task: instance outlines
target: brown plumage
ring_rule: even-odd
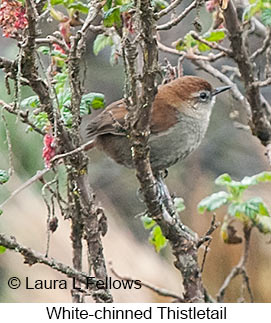
[[[175,80],[158,88],[158,92],[154,100],[151,113],[150,128],[151,133],[149,141],[150,149],[150,158],[153,170],[158,171],[166,168],[174,164],[179,160],[184,158],[197,148],[204,136],[208,126],[210,114],[215,101],[215,95],[230,88],[224,87],[215,89],[205,80],[201,78],[193,76],[185,76]],[[131,152],[131,145],[125,133],[121,128],[124,124],[127,111],[124,100],[120,100],[111,104],[100,114],[87,124],[87,140],[93,139],[93,144],[99,149],[103,151],[117,162],[127,167],[133,167]]]

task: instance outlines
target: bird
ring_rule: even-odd
[[[230,89],[230,86],[225,86],[213,88],[209,82],[201,77],[193,76],[182,76],[168,83],[159,86],[151,108],[150,117],[150,134],[148,144],[150,148],[150,161],[153,172],[158,172],[166,170],[179,161],[183,160],[193,152],[199,146],[203,139],[207,130],[213,106],[214,106],[216,97],[218,94]],[[129,168],[134,168],[132,153],[132,145],[125,131],[121,131],[121,128],[125,126],[125,118],[128,112],[126,103],[124,98],[110,104],[97,116],[87,123],[85,131],[86,141],[90,142],[89,147],[90,149],[94,147],[104,152],[117,163]]]

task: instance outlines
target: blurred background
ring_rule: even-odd
[[[145,281],[178,293],[182,291],[181,277],[173,264],[173,259],[169,245],[158,254],[148,242],[148,232],[144,229],[138,216],[145,208],[137,196],[138,183],[133,170],[128,170],[116,164],[98,151],[92,150],[89,168],[89,180],[96,194],[96,203],[103,207],[109,222],[109,231],[103,239],[105,256],[107,261],[111,260],[116,271],[121,274]],[[221,189],[214,184],[214,179],[223,173],[228,173],[238,181],[247,175],[252,175],[269,169],[264,150],[259,141],[248,132],[236,129],[228,115],[234,110],[239,109],[238,103],[232,99],[229,92],[218,97],[206,138],[198,150],[183,162],[171,167],[166,182],[171,192],[185,201],[186,209],[181,215],[182,221],[201,236],[209,229],[212,218],[212,214],[198,215],[197,204],[206,196]],[[44,253],[46,249],[47,208],[40,194],[41,184],[36,183],[19,194],[5,205],[0,220],[0,232],[15,236],[18,242]],[[63,275],[57,273],[43,265],[37,264],[31,267],[22,263],[24,258],[14,252],[8,251],[0,255],[0,302],[71,302],[70,290],[45,291],[20,289],[11,291],[6,284],[9,277],[16,276],[23,280],[28,276],[31,280],[40,279],[66,279]],[[42,157],[42,138],[39,134],[25,132],[26,126],[14,117],[2,112],[7,120],[12,144],[14,174],[8,184],[0,186],[0,204],[17,188],[40,169],[44,168]],[[114,66],[109,63],[110,49],[105,49],[97,57],[92,54],[92,46],[95,35],[90,33],[88,41],[85,60],[88,68],[85,86],[87,92],[100,92],[105,94],[107,105],[123,96],[124,76],[122,62]],[[211,295],[215,296],[232,267],[237,264],[242,252],[243,245],[227,245],[221,240],[219,229],[214,232],[203,275],[204,283]],[[268,238],[254,230],[252,236],[248,265],[248,272],[252,289],[256,302],[271,302],[271,286],[269,282],[271,263],[271,250]],[[49,255],[67,264],[71,264],[70,223],[59,216],[59,227],[51,238]],[[165,302],[171,299],[160,297],[143,287],[138,290],[125,291],[121,290],[111,290],[116,302]],[[172,42],[181,37],[193,28],[194,12],[185,18],[181,24],[170,31],[160,33],[161,42],[170,46]],[[5,129],[1,118],[0,123],[0,169],[9,169],[9,159]],[[11,59],[15,58],[18,52],[15,41],[0,37],[0,55]],[[271,185],[262,184],[249,191],[246,196],[261,196],[269,207],[271,204]],[[225,302],[235,302],[240,294],[241,278],[237,277],[232,283],[226,293]],[[215,87],[221,84],[207,74],[197,70],[189,63],[185,62],[183,68],[186,75],[190,74],[205,77]],[[0,99],[11,103],[13,96],[8,96],[5,87],[4,73],[0,70]],[[203,32],[209,29],[211,22],[210,16],[203,8],[200,16],[203,24]],[[162,65],[166,56],[173,66],[177,64],[177,57],[161,53],[160,58]],[[222,221],[225,214],[225,208],[216,213],[217,220]],[[22,99],[32,94],[25,86],[22,90]],[[52,24],[45,27],[48,34],[57,27]],[[271,93],[270,88],[266,90],[266,98],[270,101]],[[261,40],[255,39],[253,46],[257,47]],[[226,61],[220,61],[215,64],[219,67]],[[200,262],[204,251],[200,250]],[[114,278],[113,273],[108,274]]]

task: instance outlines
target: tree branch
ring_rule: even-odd
[[[181,14],[172,20],[167,23],[166,23],[162,25],[158,25],[156,28],[158,31],[163,30],[168,30],[175,26],[189,14],[193,9],[197,7],[198,1],[199,0],[194,0],[190,5],[183,10]]]
[[[211,42],[201,38],[195,31],[193,31],[190,33],[193,38],[204,44],[213,49],[218,50],[221,52],[224,52],[227,56],[231,57],[232,55],[232,51],[229,49],[222,46],[215,42]]]
[[[169,13],[177,7],[182,1],[183,0],[175,0],[173,1],[164,9],[154,14],[154,18],[158,20],[159,19],[165,15]]]
[[[262,99],[260,91],[258,86],[254,86],[256,79],[255,79],[253,66],[250,60],[243,38],[243,32],[238,19],[236,9],[234,5],[232,0],[230,0],[227,9],[223,11],[226,26],[233,53],[234,60],[236,61],[245,85],[246,96],[249,103],[252,109],[251,114],[250,126],[253,134],[259,138],[261,142],[264,146],[268,145],[271,141],[271,123],[266,115],[264,107],[264,103]]]
[[[88,181],[87,170],[88,159],[84,152],[77,150],[77,154],[68,154],[64,161],[67,167],[69,186],[69,197],[74,206],[71,217],[72,223],[72,233],[71,237],[73,244],[73,262],[76,269],[81,270],[82,262],[82,238],[84,237],[87,243],[90,265],[89,272],[93,270],[95,277],[106,281],[107,273],[105,261],[103,253],[103,248],[101,240],[101,235],[98,216],[100,215],[100,209],[95,206],[94,201],[95,198]],[[80,104],[83,93],[80,80],[80,63],[81,57],[85,49],[85,43],[87,31],[89,26],[99,13],[103,4],[99,1],[94,1],[92,10],[89,10],[88,15],[82,27],[71,40],[71,45],[68,63],[70,87],[71,89],[71,109],[73,117],[72,137],[73,147],[79,147],[81,143],[81,139],[79,133],[79,129],[81,120],[80,113]],[[113,300],[109,289],[106,289],[107,299]],[[97,297],[95,302],[102,302],[104,299]],[[75,301],[78,301],[79,295],[75,295]],[[78,195],[73,193],[78,190]]]
[[[46,265],[70,278],[75,278],[79,281],[85,285],[90,277],[89,275],[83,272],[74,269],[67,265],[62,263],[51,257],[47,257],[40,253],[17,242],[15,237],[4,235],[6,234],[0,234],[0,245],[10,250],[20,253],[25,259],[24,263],[29,264],[30,266],[37,263]],[[98,295],[106,302],[110,302],[112,298],[108,298],[107,292],[102,290],[97,290],[95,286],[97,284],[89,284],[89,288],[88,291],[93,298],[98,291]],[[91,277],[91,279],[94,283],[98,281],[95,278]]]
[[[161,296],[167,297],[171,297],[175,299],[175,300],[179,302],[183,302],[183,300],[180,296],[165,289],[156,287],[150,283],[146,282],[144,282],[141,280],[140,279],[140,284],[145,287],[151,290]],[[124,276],[117,273],[113,266],[113,264],[110,260],[109,265],[109,267],[112,273],[119,279],[129,281],[134,281],[137,279],[128,276]]]
[[[236,276],[241,275],[242,275],[244,279],[244,283],[245,283],[250,296],[251,301],[253,302],[253,296],[250,289],[249,280],[246,271],[246,265],[248,257],[249,251],[249,246],[251,234],[251,229],[253,228],[245,226],[244,229],[244,235],[245,241],[244,246],[244,250],[239,262],[231,271],[224,281],[217,295],[217,301],[219,302],[223,302],[226,290],[231,282]]]

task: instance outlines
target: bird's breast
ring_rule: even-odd
[[[174,164],[178,161],[184,159],[190,154],[198,147],[202,140],[206,132],[208,125],[209,121],[198,120],[192,117],[186,116],[180,116],[176,125],[170,129],[159,135],[155,135],[151,136],[149,141],[150,147],[150,154],[151,162],[153,169],[161,170],[169,167]]]

